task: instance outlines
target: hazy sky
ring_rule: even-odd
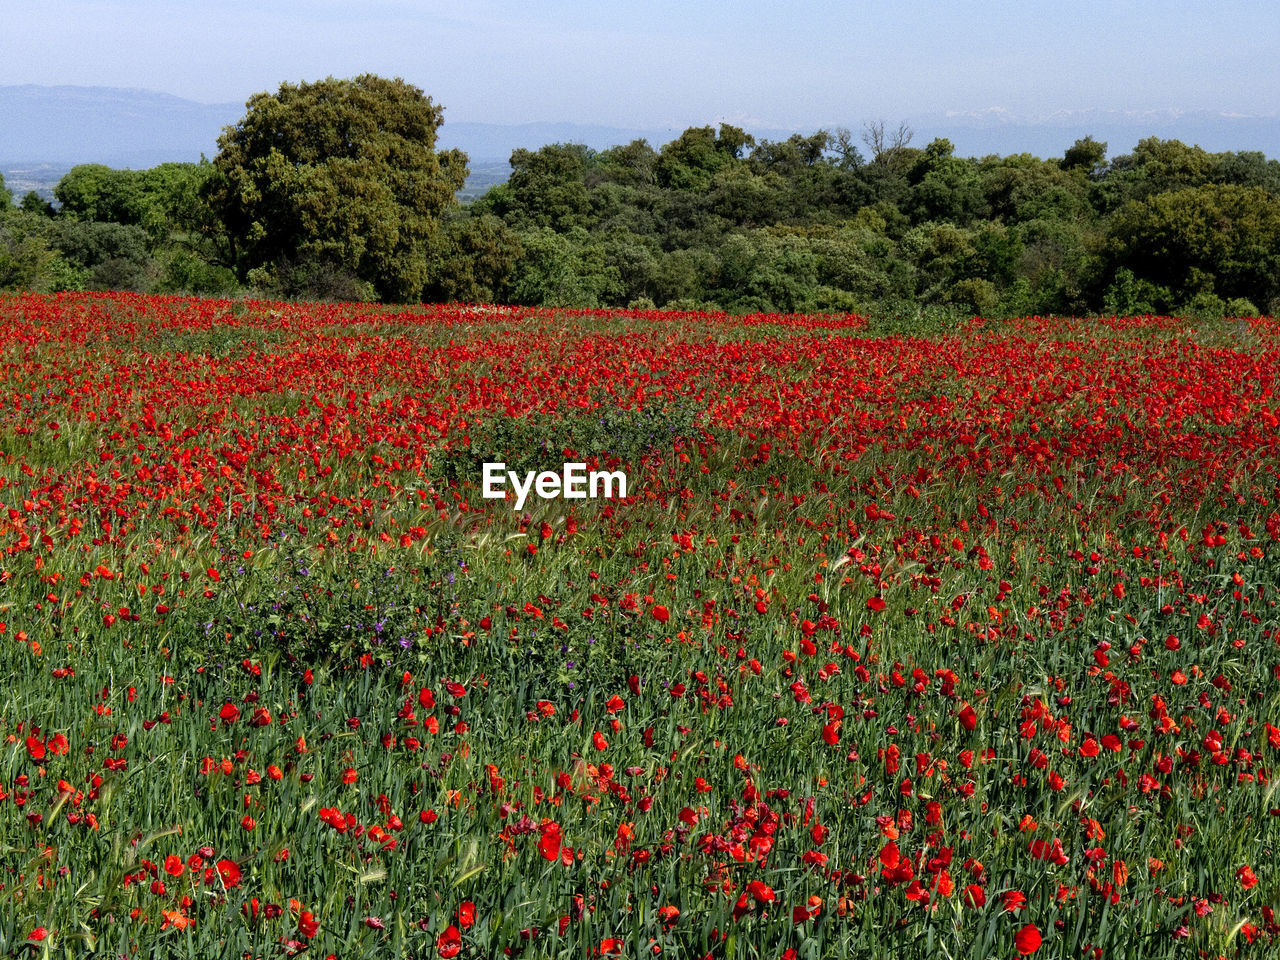
[[[243,102],[253,91],[278,89],[279,83],[371,72],[408,79],[446,107],[446,120],[509,123],[538,120],[674,126],[718,120],[787,128],[1000,107],[1025,117],[1063,110],[1216,110],[1255,115],[1280,113],[1280,62],[1274,40],[1280,33],[1280,3],[1172,0],[1029,0],[850,2],[731,0],[549,0],[125,0],[6,0],[0,27],[0,84],[62,84],[143,87],[206,102]]]

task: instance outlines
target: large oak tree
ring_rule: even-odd
[[[315,83],[282,84],[277,94],[257,93],[247,103],[247,113],[239,123],[224,130],[207,196],[226,228],[235,267],[243,281],[254,268],[277,270],[304,265],[342,269],[370,285],[380,300],[417,301],[432,279],[433,248],[442,230],[441,216],[454,204],[467,175],[467,157],[458,150],[434,150],[443,110],[418,88],[400,80],[364,75],[351,80],[329,78]]]

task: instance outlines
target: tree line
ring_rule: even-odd
[[[1128,153],[1108,158],[1107,145],[1085,136],[1054,159],[1023,154],[964,158],[943,138],[913,147],[911,130],[870,123],[857,136],[844,129],[760,141],[733,125],[694,127],[658,148],[642,140],[604,150],[562,143],[512,153],[510,178],[466,206],[455,199],[468,174],[465,154],[435,148],[443,110],[413,85],[368,75],[292,85],[251,98],[244,119],[224,131],[216,158],[133,171],[91,164],[75,167],[55,186],[56,207],[31,194],[16,203],[0,182],[0,288],[50,290],[101,289],[313,299],[492,302],[550,306],[709,309],[743,313],[849,311],[907,318],[1096,313],[1185,313],[1199,316],[1280,313],[1280,163],[1257,152],[1210,152],[1175,140],[1143,139]]]

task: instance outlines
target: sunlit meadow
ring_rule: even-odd
[[[87,295],[0,297],[0,671],[0,950],[16,956],[367,957],[1107,958],[1268,956],[1277,941],[1280,713],[1280,399],[1280,325],[1269,319],[1198,325],[1174,318],[1025,319],[924,337],[854,318],[579,312],[487,307],[403,309]],[[500,502],[480,496],[481,464],[499,459],[522,471],[575,461],[628,473],[626,500]]]

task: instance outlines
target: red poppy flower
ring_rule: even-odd
[[[241,869],[234,861],[227,859],[222,859],[217,862],[217,872],[223,886],[228,889],[232,888],[240,882],[242,875]]]
[[[462,944],[460,932],[456,926],[450,925],[440,934],[437,940],[438,955],[445,960],[456,957],[460,951]]]
[[[458,925],[464,930],[469,929],[475,923],[476,904],[471,901],[465,901],[458,907],[457,918]]]
[[[901,858],[900,851],[895,841],[889,841],[882,848],[879,854],[879,861],[885,869],[892,870],[899,865]]]
[[[308,938],[313,938],[318,934],[320,926],[313,913],[309,911],[302,911],[299,917],[298,924],[299,932],[304,936]]]
[[[538,846],[541,854],[547,861],[555,861],[559,858],[561,850],[561,839],[558,827],[554,830],[545,830]]]
[[[1041,933],[1035,925],[1028,923],[1015,934],[1015,945],[1020,956],[1028,956],[1036,952],[1041,945],[1042,941]]]
[[[1003,908],[1008,912],[1014,912],[1026,906],[1026,895],[1020,891],[1006,891],[1001,895]]]

